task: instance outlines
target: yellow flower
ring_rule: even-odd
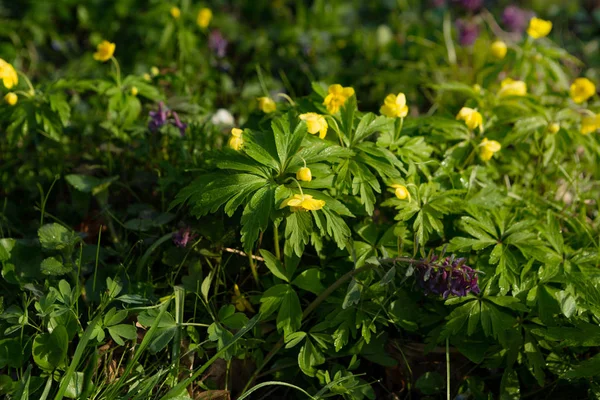
[[[303,194],[296,194],[283,202],[280,208],[288,207],[289,206],[293,212],[298,211],[309,211],[320,210],[325,204],[325,200],[320,200],[314,199],[311,195]]]
[[[265,113],[270,113],[276,111],[276,104],[272,98],[268,97],[259,97],[258,99],[259,109]]]
[[[307,129],[310,134],[315,134],[319,133],[319,138],[323,139],[326,137],[328,126],[328,124],[324,116],[313,112],[305,113],[299,116],[300,119],[306,121],[307,125]]]
[[[18,101],[18,97],[15,93],[11,92],[8,92],[4,97],[5,102],[11,106],[15,106]]]
[[[600,115],[598,115],[594,114],[590,116],[586,116],[582,118],[582,123],[580,131],[583,135],[586,135],[593,132],[597,131],[600,127]]]
[[[552,22],[541,19],[535,17],[530,20],[529,26],[527,30],[528,35],[535,39],[544,37],[548,35],[552,29]]]
[[[207,28],[210,23],[212,19],[213,15],[212,11],[208,8],[202,8],[199,12],[197,18],[197,23],[200,27],[204,29]]]
[[[384,99],[384,103],[380,109],[380,113],[388,117],[395,118],[404,118],[408,113],[408,107],[406,104],[406,98],[403,92],[398,94],[399,95],[390,94]]]
[[[310,169],[306,167],[303,167],[298,170],[296,174],[296,178],[300,181],[310,182],[312,179],[312,174]]]
[[[596,87],[593,82],[586,78],[577,78],[570,87],[570,96],[575,103],[579,104],[584,102],[594,95],[596,92]]]
[[[108,41],[104,40],[97,46],[97,50],[93,56],[95,60],[105,62],[112,58],[115,50],[116,46],[115,44]]]
[[[8,89],[10,89],[14,86],[18,84],[18,75],[16,71],[12,65],[4,60],[0,58],[0,79],[2,79],[4,86]]]
[[[472,87],[475,92],[480,93],[481,93],[482,88],[481,87],[479,84],[474,84]]]
[[[395,192],[394,192],[397,198],[401,200],[404,200],[408,198],[410,201],[410,194],[406,186],[398,184],[394,184],[390,187],[395,188]]]
[[[231,138],[230,138],[228,143],[229,147],[233,149],[234,150],[239,151],[243,145],[243,140],[242,136],[243,132],[241,129],[237,128],[232,128],[231,133]]]
[[[151,78],[150,74],[146,73],[143,74],[143,79],[147,81],[151,81],[152,78]]]
[[[510,78],[505,78],[501,83],[501,88],[499,92],[498,91],[498,96],[502,97],[507,96],[525,96],[527,93],[527,87],[525,82],[517,80],[514,80]]]
[[[247,310],[248,311],[255,313],[255,311],[252,306],[250,302],[242,295],[237,284],[234,284],[234,294],[232,297],[232,302],[235,306],[238,311],[243,312]]]
[[[326,106],[327,110],[330,114],[334,114],[338,112],[341,106],[343,106],[347,99],[355,94],[353,87],[343,87],[338,84],[334,84],[329,86],[328,90],[328,94],[325,98],[323,104]]]
[[[551,134],[556,134],[560,129],[560,124],[553,122],[554,123],[550,123],[547,128],[547,132]]]
[[[130,93],[133,96],[138,96],[136,95],[140,92],[139,91],[135,86],[131,88]]]
[[[503,41],[500,40],[494,41],[491,46],[491,52],[494,57],[498,59],[502,59],[506,56],[507,52],[507,46]]]
[[[463,120],[466,124],[469,129],[473,130],[477,128],[482,126],[482,116],[479,112],[474,109],[467,107],[463,107],[459,112],[456,117],[457,120]]]
[[[489,140],[485,137],[479,146],[481,147],[480,154],[480,158],[484,161],[488,161],[492,158],[493,154],[501,150],[501,144],[494,140]]]
[[[175,19],[179,19],[181,14],[181,12],[179,8],[177,7],[172,7],[170,10],[170,12],[171,16]]]

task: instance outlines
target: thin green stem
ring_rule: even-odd
[[[278,225],[274,223],[274,242],[275,254],[276,258],[280,260],[281,259],[281,255],[279,242],[279,238]]]
[[[112,56],[111,59],[116,70],[116,75],[117,85],[121,90],[121,74],[120,67],[118,62],[114,56]]]
[[[23,73],[18,71],[17,73],[23,77],[29,88],[29,92],[24,92],[26,95],[30,97],[35,95],[35,90],[31,82],[27,76]]]
[[[451,400],[451,396],[450,377],[450,359],[449,342],[449,338],[446,338],[446,370],[447,390],[447,400]]]

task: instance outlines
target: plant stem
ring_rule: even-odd
[[[118,62],[114,56],[112,57],[111,58],[111,62],[112,61],[115,67],[116,71],[116,76],[117,84],[120,91],[121,88],[121,76],[120,67]]]
[[[276,224],[274,224],[274,241],[275,255],[278,260],[282,259],[281,258],[280,248],[279,244],[279,240],[278,225]]]
[[[446,338],[446,369],[447,389],[447,400],[451,400],[450,378],[450,359],[449,342],[449,338]]]
[[[256,265],[254,261],[254,257],[252,255],[252,251],[248,252],[248,256],[249,262],[253,277],[258,286],[259,284],[259,279]]]

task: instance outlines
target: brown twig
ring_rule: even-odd
[[[263,258],[259,256],[252,255],[250,256],[244,252],[236,249],[230,248],[223,248],[224,251],[246,257],[251,257],[252,259],[264,262],[264,258]]]

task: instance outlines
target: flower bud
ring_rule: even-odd
[[[504,58],[506,56],[507,52],[507,45],[502,41],[498,40],[494,42],[493,42],[491,46],[491,52],[494,57],[500,60]]]
[[[137,96],[139,92],[139,90],[135,86],[130,89],[130,94],[133,96]]]
[[[11,92],[8,92],[4,97],[5,102],[11,106],[15,106],[18,101],[18,97],[15,93]]]
[[[306,167],[303,167],[298,170],[296,174],[296,178],[300,181],[310,182],[312,179],[312,174],[310,169]]]
[[[558,123],[554,122],[550,124],[549,124],[547,128],[547,132],[551,134],[555,134],[560,130],[560,126]]]

